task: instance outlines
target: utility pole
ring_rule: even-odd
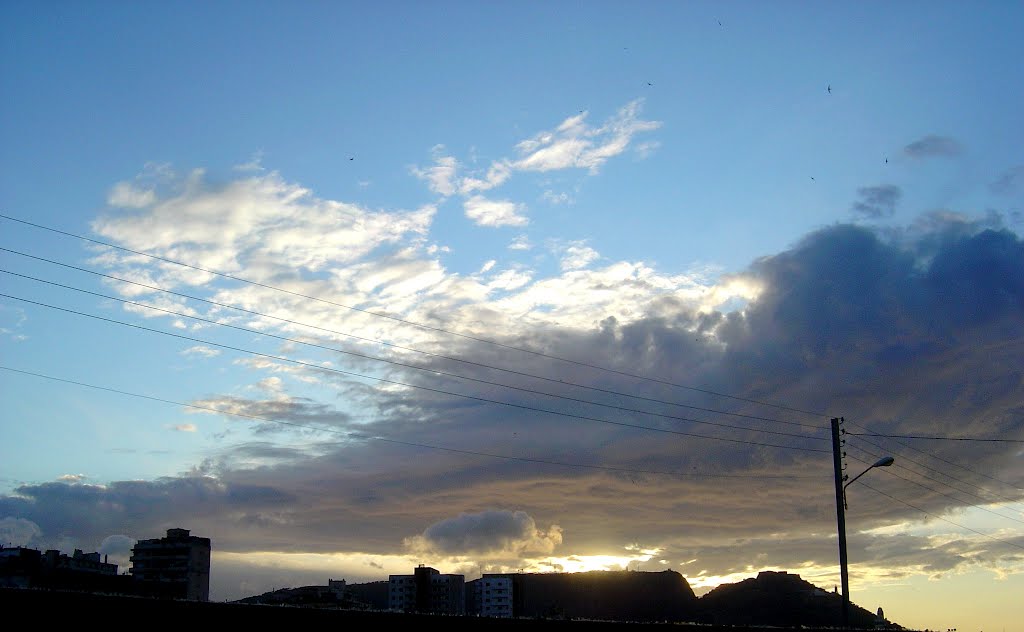
[[[842,453],[841,448],[843,442],[840,437],[841,431],[840,425],[844,422],[844,418],[831,418],[831,425],[837,514],[842,594],[842,627],[849,627],[849,591],[847,545],[846,538],[844,485],[845,475],[843,474]]]

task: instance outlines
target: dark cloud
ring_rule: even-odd
[[[307,398],[295,397],[284,399],[254,400],[231,396],[218,397],[195,400],[191,404],[205,411],[212,410],[223,411],[225,415],[231,418],[258,424],[257,433],[293,431],[297,428],[309,431],[318,428],[336,429],[345,427],[351,420],[350,415],[337,410],[328,405],[313,401]]]
[[[545,532],[538,530],[534,519],[522,511],[490,510],[473,514],[462,514],[455,518],[448,519],[430,526],[419,536],[407,542],[411,548],[453,555],[512,551],[519,553],[551,553],[561,541],[560,529],[554,526]]]
[[[545,358],[464,340],[448,343],[443,353],[479,363],[470,368],[443,357],[419,358],[427,368],[467,374],[484,382],[395,367],[388,376],[432,389],[365,387],[357,396],[374,420],[355,427],[330,406],[298,400],[270,406],[266,401],[222,398],[240,412],[274,415],[315,428],[345,428],[348,436],[297,429],[274,436],[282,443],[250,443],[224,448],[189,475],[100,486],[60,483],[26,485],[0,500],[0,524],[39,540],[72,537],[91,550],[111,534],[156,538],[173,525],[213,539],[216,551],[285,551],[393,554],[405,545],[431,559],[457,554],[473,556],[479,568],[514,568],[540,556],[631,554],[628,542],[659,550],[657,557],[685,574],[725,575],[758,567],[803,568],[810,560],[829,570],[835,565],[835,511],[828,418],[845,416],[848,469],[860,470],[885,453],[896,457],[894,466],[865,477],[849,490],[850,551],[864,565],[941,573],[1005,561],[1013,546],[986,538],[952,537],[953,546],[868,530],[1023,498],[1019,444],[895,440],[861,433],[1024,439],[1020,393],[1024,384],[1024,243],[994,215],[972,219],[936,212],[904,230],[838,225],[816,231],[782,252],[756,260],[738,279],[761,289],[741,311],[701,313],[668,296],[638,318],[603,317],[589,330],[537,326],[528,340],[509,337],[501,342],[544,352]],[[244,571],[235,564],[231,581],[244,585]]]
[[[905,154],[913,158],[920,158],[950,156],[955,156],[962,153],[963,149],[960,143],[950,137],[935,135],[929,135],[907,145],[904,149]]]
[[[248,483],[231,483],[205,476],[165,477],[156,481],[120,481],[106,486],[62,483],[50,483],[18,486],[15,495],[0,497],[0,515],[15,516],[31,521],[39,528],[38,541],[53,547],[61,539],[71,538],[82,543],[80,547],[94,550],[110,533],[131,534],[123,536],[137,538],[158,537],[169,523],[184,521],[202,523],[206,518],[232,515],[240,507],[254,508],[269,507],[278,508],[288,505],[294,498],[288,493],[265,486]]]
[[[1009,169],[1000,175],[995,181],[991,183],[990,187],[993,192],[1007,195],[1019,193],[1024,191],[1024,165],[1020,165]]]
[[[852,212],[857,216],[867,219],[878,219],[889,217],[893,214],[902,194],[900,187],[893,185],[881,185],[870,187],[862,187],[858,189],[859,200],[852,206]]]

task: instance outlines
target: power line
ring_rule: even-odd
[[[1024,440],[1018,439],[988,438],[952,437],[929,436],[911,435],[897,435],[874,433],[851,433],[849,432],[845,434],[856,436],[864,436],[879,437],[899,439],[915,439],[932,440],[955,441],[984,442],[1013,443],[1024,444]]]
[[[334,368],[321,366],[281,356],[263,353],[192,337],[159,330],[139,325],[77,311],[19,297],[0,293],[0,297],[8,298],[60,311],[167,336],[214,346],[267,358],[296,364],[317,370],[376,380],[381,382],[429,391],[436,393],[516,408],[619,426],[670,434],[767,447],[826,453],[830,450],[783,445],[726,438],[651,427],[556,411],[541,408],[458,393],[366,375]]]
[[[601,470],[620,473],[717,478],[746,479],[820,479],[816,476],[774,475],[770,474],[740,475],[693,472],[679,472],[626,468],[587,464],[581,464],[526,457],[495,454],[399,440],[373,435],[374,436],[286,421],[264,416],[223,410],[214,407],[187,403],[53,376],[0,365],[0,369],[39,378],[142,399],[221,414],[296,427],[308,430],[338,434],[350,439],[379,441],[414,447],[438,450],[468,455],[551,465]]]
[[[376,339],[364,337],[290,319],[275,316],[252,310],[154,286],[54,260],[0,247],[0,251],[6,252],[105,278],[204,303],[286,323],[314,329],[366,342],[370,342],[445,360],[453,361],[530,378],[602,393],[712,413],[822,430],[823,427],[760,416],[708,408],[654,398],[581,384],[565,380],[546,377],[512,369],[497,367],[474,361],[416,349]],[[1,271],[45,283],[60,285],[52,282],[4,270]],[[123,302],[121,297],[103,296]],[[68,286],[61,286],[80,291],[86,291]]]
[[[908,461],[925,469],[939,474],[955,481],[986,492],[1008,502],[1018,502],[991,491],[982,486],[964,480],[910,458],[904,455],[900,455],[901,461]],[[992,501],[972,492],[958,488],[948,483],[906,468],[903,468],[918,475],[946,486],[959,492],[973,496],[990,503]],[[884,451],[883,447],[875,443],[862,438],[857,439]]]
[[[1024,549],[1024,547],[1013,542],[1007,541],[957,523],[937,515],[931,513],[916,506],[877,489],[864,482],[862,485],[875,492],[907,506],[933,518],[941,520],[957,527],[963,529],[1004,544],[1018,548]]]
[[[965,502],[960,499],[933,488],[890,471],[888,474],[906,481],[932,492],[946,497],[956,502],[958,506],[963,506]],[[1024,524],[1024,520],[1009,516],[973,503],[966,503],[967,505],[999,517]],[[869,452],[865,450],[864,452],[876,458],[881,455],[873,455]],[[943,484],[941,481],[935,481]],[[861,462],[867,463],[865,460]]]
[[[1,218],[121,251],[192,269],[224,278],[319,302],[416,327],[426,330],[443,333],[478,342],[579,366],[702,393],[813,416],[824,417],[824,413],[797,408],[728,394],[701,388],[690,386],[570,359],[502,343],[404,319],[394,316],[348,305],[259,282],[233,275],[136,250],[9,216],[0,213]]]
[[[933,453],[920,450],[900,441],[894,439],[895,443],[914,451],[925,455],[944,463],[957,467],[961,469],[1016,489],[1020,489],[1018,486],[975,470],[968,467],[940,457]],[[1017,502],[1015,499],[1011,499],[996,492],[970,482],[961,479],[941,470],[936,469],[915,461],[901,454],[902,458],[927,469],[962,483],[985,491],[992,495],[1009,502]],[[862,438],[863,435],[858,435],[858,440],[883,450],[882,446],[867,439]],[[851,422],[851,425],[871,430],[859,424]]]
[[[218,326],[316,348],[430,373],[518,391],[628,412],[665,418],[680,421],[746,431],[817,440],[828,441],[826,437],[814,437],[786,432],[758,429],[684,417],[625,407],[545,392],[447,372],[428,367],[423,367],[384,358],[337,348],[251,329],[126,299],[0,269],[0,272],[50,285],[153,310]]]

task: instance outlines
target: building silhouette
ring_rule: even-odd
[[[468,613],[486,617],[511,618],[514,614],[514,589],[512,577],[506,574],[484,574],[481,578],[467,582],[466,587],[467,602],[466,609]]]
[[[144,592],[158,593],[162,596],[199,601],[209,601],[211,542],[209,538],[191,536],[188,529],[168,529],[166,537],[138,541],[132,549],[130,574],[142,586],[149,587]]]
[[[464,575],[441,574],[437,569],[421,565],[414,569],[414,575],[389,575],[388,602],[389,609],[397,611],[457,615],[465,614],[465,582]]]

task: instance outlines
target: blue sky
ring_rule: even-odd
[[[240,598],[280,585],[383,579],[421,562],[469,576],[498,569],[675,568],[700,592],[769,569],[789,570],[827,588],[838,580],[827,419],[842,415],[862,433],[996,439],[989,442],[850,437],[851,471],[891,452],[897,465],[859,480],[849,520],[853,601],[909,627],[1021,630],[1011,597],[1024,589],[1020,395],[1024,251],[1019,237],[1024,189],[1020,3],[315,2],[108,3],[8,2],[0,10],[0,268],[0,385],[4,400],[0,454],[0,532],[8,543],[124,554],[131,542],[179,526],[214,540],[213,598]],[[944,609],[919,598],[953,589],[991,601],[983,614]]]

